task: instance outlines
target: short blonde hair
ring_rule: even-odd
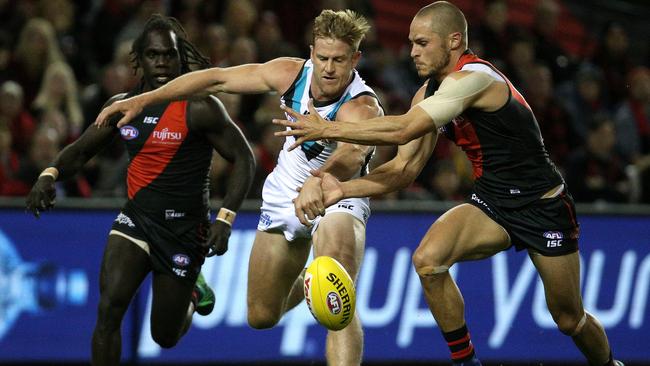
[[[335,11],[327,9],[321,12],[319,16],[315,18],[313,30],[313,41],[318,38],[330,38],[340,40],[350,45],[354,51],[358,50],[360,43],[370,28],[370,26],[365,18],[359,14],[351,10],[347,10]]]

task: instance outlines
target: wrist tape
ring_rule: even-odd
[[[226,208],[222,207],[219,211],[216,218],[216,221],[220,221],[223,222],[229,226],[231,226],[234,222],[236,216],[235,212]]]
[[[44,176],[49,176],[53,178],[56,181],[58,177],[59,173],[58,169],[54,167],[49,167],[45,169],[44,169],[39,176],[39,178],[43,177]]]

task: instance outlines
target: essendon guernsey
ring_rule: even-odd
[[[467,64],[478,63],[486,65],[503,77],[509,88],[510,94],[506,104],[492,113],[470,108],[441,128],[443,134],[464,150],[472,164],[476,193],[493,204],[508,208],[520,207],[538,199],[546,192],[564,182],[545,149],[538,124],[532,110],[522,96],[503,75],[491,64],[466,51],[459,60],[455,70],[460,70]],[[430,79],[425,93],[426,97],[433,95],[439,86],[434,79]]]
[[[178,209],[191,214],[204,215],[208,207],[209,183],[208,176],[213,148],[204,137],[189,130],[187,122],[187,101],[176,101],[169,103],[150,106],[144,109],[141,114],[134,118],[131,124],[120,128],[120,134],[127,147],[130,161],[127,173],[128,198],[138,207],[145,210]]]

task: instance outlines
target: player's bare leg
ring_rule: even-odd
[[[314,256],[324,255],[332,257],[341,263],[355,282],[363,259],[365,244],[365,225],[359,220],[350,214],[335,212],[326,215],[322,218],[314,236]],[[336,365],[360,365],[363,353],[363,331],[359,316],[355,313],[354,318],[348,326],[341,331],[328,331],[326,347],[327,364],[331,366]]]
[[[164,348],[169,348],[173,347],[187,330],[192,321],[188,318],[188,312],[195,309],[191,302],[191,294],[195,284],[186,281],[182,281],[170,274],[162,273],[154,273],[152,283],[153,294],[151,318],[151,331],[152,337],[157,344]]]
[[[121,353],[121,326],[122,320],[134,295],[144,279],[151,269],[148,254],[134,243],[123,237],[110,234],[101,265],[99,282],[100,288],[100,295],[97,320],[92,339],[92,365],[96,366],[113,365],[119,365]]]
[[[547,306],[560,331],[565,334],[570,336],[591,365],[604,365],[610,359],[610,348],[607,337],[603,328],[596,318],[584,311],[580,289],[580,265],[578,252],[567,255],[554,257],[543,256],[532,251],[530,256],[542,279],[545,291]]]
[[[290,291],[286,301],[285,306],[284,313],[288,312],[299,304],[304,300],[304,277],[306,270],[304,267],[302,271],[296,279]]]
[[[479,209],[469,204],[462,204],[448,211],[439,218],[430,228],[413,255],[413,262],[420,279],[428,306],[443,334],[458,331],[465,327],[465,307],[462,295],[448,271],[453,264],[460,261],[481,259],[492,255],[509,247],[509,237],[507,232]],[[467,349],[468,355],[474,350],[467,340],[468,345]],[[452,350],[452,358],[456,357]]]
[[[250,326],[257,329],[271,328],[279,322],[287,308],[288,298],[294,283],[304,268],[311,247],[308,240],[297,240],[291,243],[287,241],[282,233],[273,233],[258,231],[255,238],[249,261],[247,302],[248,308],[248,321]]]
[[[205,316],[209,315],[213,310],[215,302],[215,297],[214,292],[207,283],[201,272],[199,276],[194,284],[189,305],[188,305],[183,326],[181,332],[181,336],[187,333],[192,323],[194,314],[196,312],[200,315]]]

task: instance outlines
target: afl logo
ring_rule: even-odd
[[[549,239],[563,239],[563,233],[558,231],[548,231],[543,233],[543,237]]]
[[[338,295],[334,292],[329,292],[327,296],[328,300],[327,301],[327,305],[329,309],[330,312],[335,315],[340,313],[342,308],[341,300]]]
[[[177,266],[181,267],[185,267],[189,265],[190,263],[190,259],[187,255],[181,254],[175,254],[173,257],[173,261]]]
[[[131,126],[125,126],[120,128],[120,132],[122,139],[127,140],[131,140],[139,136],[139,132],[135,127]]]

